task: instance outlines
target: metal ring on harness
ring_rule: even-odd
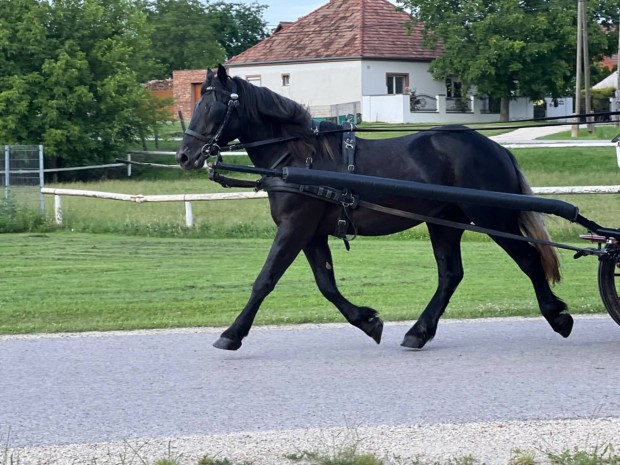
[[[201,148],[201,154],[205,155],[207,158],[211,156],[216,156],[220,154],[221,149],[219,145],[214,142],[210,142],[206,144]]]

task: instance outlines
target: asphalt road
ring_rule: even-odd
[[[255,328],[238,352],[219,351],[210,346],[220,333],[208,330],[53,337],[0,338],[0,438],[9,432],[12,447],[110,441],[149,437],[173,437],[314,427],[428,424],[507,420],[535,420],[620,417],[620,327],[606,316],[578,318],[571,338],[565,340],[553,332],[542,318],[459,321],[442,320],[436,339],[422,351],[408,351],[398,346],[409,325],[387,325],[380,347],[353,327],[338,325],[294,328]]]

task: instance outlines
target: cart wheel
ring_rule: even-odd
[[[620,263],[618,255],[613,253],[612,254],[600,257],[599,261],[598,278],[599,290],[604,306],[614,321],[620,325],[620,298],[619,294],[620,286]]]

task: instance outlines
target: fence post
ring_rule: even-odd
[[[193,225],[193,215],[192,206],[191,202],[187,201],[185,201],[186,221],[186,226],[190,229]]]
[[[8,198],[9,196],[10,178],[10,149],[8,145],[6,145],[5,148],[5,198],[9,199]]]
[[[618,142],[616,146],[616,150],[617,162],[618,167],[620,168],[620,142]]]
[[[131,163],[132,159],[131,153],[128,153],[127,156],[127,161],[129,162],[127,165],[127,176],[130,177],[132,176],[132,167]]]
[[[446,95],[441,94],[437,95],[436,94],[437,108],[437,112],[442,115],[445,115],[447,111],[447,99]]]
[[[56,194],[54,196],[54,203],[55,221],[57,225],[62,225],[63,220],[62,211],[62,203],[61,196]]]
[[[44,156],[43,145],[39,145],[39,183],[41,190],[44,186]],[[45,208],[44,195],[40,192],[39,197],[40,195],[40,211],[41,215],[44,215]]]

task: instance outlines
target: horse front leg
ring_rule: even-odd
[[[463,278],[463,270],[460,243],[463,232],[462,230],[449,228],[432,224],[427,224],[435,258],[437,264],[438,278],[437,288],[431,300],[414,325],[406,334],[401,346],[414,349],[420,349],[429,341],[433,339],[436,333],[439,320],[446,308],[452,295]]]
[[[278,226],[277,233],[265,263],[253,285],[251,295],[246,305],[230,327],[223,332],[220,337],[212,346],[226,350],[236,350],[241,347],[243,338],[247,336],[262,302],[275,287],[279,280],[298,255],[309,239],[309,237],[305,238],[303,233],[288,224]]]
[[[378,344],[380,343],[383,329],[383,322],[374,309],[367,307],[359,307],[353,304],[342,296],[336,285],[333,262],[327,236],[315,236],[303,250],[310,265],[318,287],[323,296],[338,308],[347,321],[360,329],[374,340]]]

